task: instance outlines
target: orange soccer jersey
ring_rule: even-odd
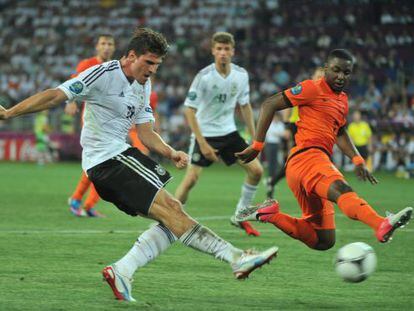
[[[76,73],[71,76],[72,78],[77,76],[78,74],[91,67],[102,63],[103,62],[99,60],[97,56],[93,57],[80,61],[76,68]]]
[[[318,80],[306,80],[294,87],[285,91],[284,93],[293,106],[298,106],[299,114],[299,119],[296,123],[297,127],[297,133],[295,136],[295,141],[298,149],[309,147],[320,147],[326,150],[330,155],[336,140],[338,130],[346,124],[346,116],[348,113],[348,102],[347,95],[343,92],[338,94],[331,90],[324,77]]]
[[[285,91],[284,94],[293,106],[298,106],[299,112],[299,121],[296,123],[298,130],[295,136],[296,146],[291,150],[286,169],[287,182],[302,208],[304,218],[311,222],[316,229],[331,229],[335,228],[333,204],[327,200],[328,187],[333,180],[343,179],[343,176],[330,160],[328,155],[332,154],[333,147],[336,141],[338,130],[346,124],[346,117],[348,110],[347,96],[343,92],[337,94],[331,90],[324,78],[315,81],[307,79],[294,87]]]

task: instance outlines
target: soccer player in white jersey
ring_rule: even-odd
[[[49,109],[67,100],[82,100],[86,102],[86,107],[81,137],[81,143],[83,148],[82,167],[94,184],[99,195],[105,200],[113,203],[121,210],[131,216],[141,216],[156,220],[160,223],[153,226],[140,235],[135,243],[125,256],[113,264],[105,267],[102,273],[117,299],[131,301],[135,301],[131,294],[132,276],[137,269],[144,266],[157,257],[178,239],[185,245],[230,263],[234,274],[239,279],[245,278],[255,269],[270,261],[277,253],[278,247],[273,247],[261,252],[240,250],[191,218],[182,208],[181,203],[164,189],[164,185],[171,179],[170,174],[159,164],[126,143],[126,138],[132,125],[136,124],[141,141],[150,149],[169,159],[179,168],[186,167],[189,158],[184,152],[175,150],[167,144],[162,139],[153,129],[152,123],[154,119],[149,103],[149,98],[151,89],[150,78],[157,70],[168,50],[168,45],[163,35],[146,28],[137,28],[122,59],[107,62],[90,68],[54,89],[49,89],[28,98],[8,110],[0,106],[0,120]]]
[[[226,165],[231,165],[237,162],[246,170],[247,175],[241,190],[241,196],[237,204],[235,213],[242,208],[250,205],[254,197],[263,172],[263,168],[257,159],[247,164],[237,160],[234,154],[245,149],[247,144],[237,131],[234,119],[235,104],[239,104],[242,115],[250,135],[254,138],[254,122],[252,110],[249,100],[249,79],[247,71],[231,62],[235,49],[235,41],[232,34],[225,32],[218,32],[213,35],[211,42],[214,63],[199,71],[192,83],[184,104],[186,107],[185,114],[193,133],[191,139],[189,154],[192,162],[188,167],[184,178],[176,191],[175,196],[184,204],[187,200],[190,191],[195,185],[202,171],[203,167],[207,167],[221,158]],[[236,222],[234,214],[230,219],[232,224],[246,231],[248,235],[260,236],[259,232],[253,228],[249,222]]]

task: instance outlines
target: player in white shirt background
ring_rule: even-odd
[[[236,104],[240,106],[241,113],[250,135],[254,137],[255,131],[254,122],[249,93],[249,78],[246,70],[232,63],[232,58],[235,52],[235,41],[232,34],[225,32],[217,32],[212,37],[211,41],[214,63],[199,71],[191,85],[185,103],[185,114],[193,133],[191,139],[189,154],[192,162],[188,167],[184,178],[176,191],[175,196],[184,204],[187,200],[191,189],[195,186],[204,168],[209,166],[221,158],[226,165],[237,163],[246,170],[247,174],[235,212],[240,209],[251,204],[263,173],[263,169],[258,159],[246,164],[236,159],[234,154],[241,151],[248,146],[237,130],[234,119]],[[249,222],[236,222],[233,214],[230,220],[232,224],[246,231],[248,235],[260,236],[259,232],[253,228]]]
[[[273,247],[263,252],[250,251],[244,252],[221,238],[189,216],[182,208],[181,203],[163,188],[170,179],[170,174],[159,164],[126,143],[128,132],[134,123],[137,127],[140,139],[147,148],[171,160],[178,169],[187,166],[188,156],[184,152],[173,149],[153,130],[153,117],[149,102],[151,87],[149,78],[156,72],[168,50],[168,45],[163,35],[147,28],[138,28],[129,43],[123,58],[92,67],[54,89],[49,89],[31,96],[9,109],[0,106],[0,120],[7,119],[52,108],[67,100],[85,100],[86,108],[81,137],[83,151],[82,166],[101,197],[129,215],[146,217],[160,222],[142,233],[127,254],[115,263],[104,268],[102,274],[110,286],[116,298],[120,300],[135,301],[131,294],[132,277],[136,270],[152,261],[179,239],[185,245],[230,263],[236,279],[244,279],[254,270],[272,259],[277,253],[277,247]]]
[[[289,139],[289,133],[287,133],[284,123],[282,121],[282,116],[276,112],[266,134],[265,141],[264,152],[267,164],[268,178],[267,176],[268,181],[266,183],[267,186],[266,195],[268,199],[274,198],[273,197],[274,186],[269,186],[270,183],[269,180],[276,177],[276,176],[280,170],[284,170],[283,165],[284,165],[283,156],[282,139]]]

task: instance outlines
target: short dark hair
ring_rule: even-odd
[[[344,49],[335,49],[331,51],[330,51],[328,55],[327,60],[328,62],[334,58],[337,58],[347,60],[352,62],[353,64],[355,61],[354,57],[348,50]]]
[[[148,52],[153,53],[160,57],[164,57],[168,52],[169,46],[166,39],[162,34],[155,31],[149,28],[138,27],[134,32],[133,36],[130,41],[125,52],[126,57],[131,49],[138,55],[142,55]]]
[[[213,48],[215,43],[230,44],[233,46],[231,47],[235,47],[235,42],[234,38],[232,34],[227,32],[217,32],[212,36],[211,43],[211,44]]]
[[[115,42],[115,39],[113,35],[108,33],[101,33],[97,35],[95,40],[95,44],[97,44],[102,37],[105,38],[109,38],[114,40]]]

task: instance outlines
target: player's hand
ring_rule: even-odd
[[[355,167],[357,177],[361,180],[366,181],[368,180],[371,184],[377,184],[378,182],[378,181],[371,173],[367,168],[365,164],[362,164]]]
[[[201,153],[202,153],[204,157],[211,161],[215,162],[219,161],[219,159],[217,155],[218,150],[213,148],[212,146],[207,143],[203,144],[199,144]]]
[[[256,150],[255,150],[250,146],[248,147],[242,151],[237,153],[235,153],[235,156],[244,163],[248,163],[252,161],[257,157],[260,152]]]
[[[8,119],[7,113],[7,109],[6,109],[2,106],[0,104],[0,120],[4,120]]]
[[[77,102],[68,102],[65,107],[64,110],[65,113],[71,116],[74,116],[78,111],[78,107],[76,103]]]
[[[179,169],[185,168],[188,164],[189,160],[189,158],[187,154],[181,151],[173,151],[171,155],[171,159],[175,164],[175,166]]]

